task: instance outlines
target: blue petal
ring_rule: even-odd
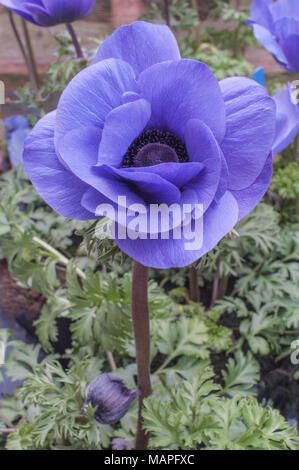
[[[185,131],[185,136],[188,153],[190,161],[203,163],[204,167],[203,171],[188,187],[196,192],[199,204],[203,204],[204,212],[209,207],[216,195],[217,188],[219,188],[218,197],[222,197],[226,190],[227,186],[227,181],[222,181],[221,190],[219,187],[223,156],[219,145],[210,129],[200,120],[190,120],[187,124]]]
[[[198,119],[190,119],[187,123],[184,135],[186,143],[188,154],[190,161],[197,162],[202,162],[209,158],[219,156],[221,152],[219,145],[212,132],[210,128],[202,121]]]
[[[63,93],[58,104],[55,132],[55,146],[57,147],[59,141],[65,134],[74,129],[92,126],[102,129],[107,115],[115,108],[122,104],[122,94],[128,91],[136,91],[136,84],[133,70],[127,63],[114,59],[110,59],[89,67],[81,72],[72,80]]]
[[[140,95],[138,93],[134,92],[125,92],[122,96],[122,104],[125,104],[130,103],[136,101],[140,99]]]
[[[274,57],[281,67],[287,68],[288,61],[282,49],[274,35],[264,27],[256,23],[250,21],[246,23],[253,29],[254,34],[256,38]]]
[[[44,27],[55,25],[61,23],[68,23],[86,17],[91,11],[95,4],[95,0],[18,0],[1,0],[0,3],[2,4],[25,19],[39,26],[46,26]]]
[[[30,13],[24,6],[25,3],[28,3],[28,0],[1,0],[0,2],[1,4],[20,16],[26,20],[34,24],[38,24],[34,19]],[[40,0],[36,0],[36,3],[40,4]]]
[[[173,213],[171,204],[163,207],[164,210],[169,210],[170,214],[169,227],[164,227],[165,220],[158,216],[157,220],[151,220],[149,205],[143,203],[141,206],[136,197],[134,204],[128,204],[128,201],[120,200],[118,204],[108,199],[103,200],[103,195],[91,187],[83,196],[81,202],[82,206],[96,216],[103,216],[107,217],[111,220],[122,226],[123,230],[126,227],[130,228],[130,225],[138,214],[140,224],[138,233],[147,238],[148,234],[154,234],[160,236],[164,233],[177,227],[180,227],[182,223],[180,209],[178,215],[175,209]],[[190,202],[190,208],[188,208],[188,213],[192,212],[193,207]],[[174,208],[181,208],[180,204]],[[141,228],[145,225],[145,231]]]
[[[261,172],[271,151],[275,135],[275,116],[276,108],[273,99],[268,96],[266,89],[250,79],[237,77],[223,80],[219,83],[222,90],[226,108],[227,120],[227,130],[226,135],[221,145],[222,150],[228,166],[229,178],[229,189],[238,190],[245,189],[253,183]]]
[[[239,220],[240,220],[250,213],[258,204],[266,192],[270,184],[272,176],[272,154],[271,152],[261,173],[253,184],[249,188],[239,191],[231,191],[231,193],[238,202],[239,210]]]
[[[280,153],[291,144],[294,139],[299,131],[299,106],[292,103],[290,94],[291,92],[290,88],[285,88],[277,93],[273,98],[276,104],[277,109],[276,122],[276,135],[272,150],[274,154]]]
[[[269,6],[273,3],[272,0],[254,0],[251,5],[251,7],[250,11],[252,20],[268,29],[271,29],[273,22],[273,20],[271,12],[269,8]]]
[[[77,220],[88,220],[95,219],[95,216],[90,213],[81,206],[81,199],[88,186],[81,181],[72,174],[62,165],[57,157],[54,147],[54,136],[55,112],[52,112],[40,120],[25,141],[24,160],[24,165],[30,179],[41,196],[56,212],[65,217]]]
[[[150,239],[146,240],[136,239],[138,240],[122,239],[116,238],[115,241],[119,248],[132,258],[146,266],[161,269],[166,269],[174,267],[182,267],[187,266],[193,263],[215,247],[222,238],[231,231],[237,222],[239,213],[237,201],[228,191],[217,205],[214,202],[204,215],[203,224],[203,245],[201,249],[197,250],[185,250],[185,243],[190,243],[190,241],[183,238],[180,240],[169,239],[165,240],[160,239],[156,240]]]
[[[222,152],[221,153],[221,170],[219,182],[218,186],[217,191],[214,197],[214,198],[217,203],[221,199],[228,189],[229,177],[229,172],[227,163],[225,158]]]
[[[142,171],[133,171],[129,168],[121,169],[117,169],[104,165],[93,170],[98,178],[101,178],[103,183],[106,181],[105,193],[102,185],[97,188],[106,196],[117,202],[118,196],[132,197],[132,201],[128,201],[128,205],[141,202],[146,205],[151,204],[167,204],[180,203],[181,194],[179,189],[173,183],[168,181],[159,175],[150,171],[146,171],[151,167],[147,167]]]
[[[196,61],[190,60],[179,60],[154,65],[141,74],[138,81],[141,91],[141,95],[150,102],[152,109],[152,116],[148,127],[163,129],[172,132],[183,140],[184,138],[184,132],[187,122],[191,119],[200,119],[211,129],[217,139],[221,141],[225,133],[225,111],[224,104],[220,88],[218,82],[210,70],[206,65]]]
[[[154,64],[170,60],[176,60],[180,58],[180,54],[176,40],[170,29],[166,26],[138,21],[129,26],[123,26],[119,28],[107,39],[104,42],[99,49],[93,62],[94,63],[111,58],[115,58],[123,60],[129,63],[134,70],[137,76],[142,72]]]
[[[80,128],[80,133],[75,130],[69,132],[60,142],[58,150],[58,156],[62,164],[66,167],[83,181],[88,182],[88,178],[91,172],[91,169],[97,162],[98,149],[100,144],[102,131],[95,127],[88,127]]]
[[[106,118],[99,150],[98,161],[98,165],[105,164],[117,167],[121,166],[124,157],[130,145],[142,132],[150,119],[151,111],[150,105],[146,100],[140,99],[125,104],[111,111]]]
[[[282,43],[282,47],[286,57],[288,61],[287,70],[293,73],[298,73],[299,71],[299,58],[298,54],[299,46],[299,34],[297,35],[292,35],[285,39]]]
[[[144,168],[127,168],[123,170],[113,170],[115,176],[119,178],[111,182],[108,193],[102,183],[101,190],[112,199],[113,203],[117,203],[117,197],[125,195],[127,199],[126,207],[134,203],[143,204],[144,211],[143,212],[148,220],[148,227],[150,227],[149,204],[166,204],[169,206],[174,203],[179,205],[184,204],[192,205],[190,212],[195,204],[199,204],[199,195],[191,189],[195,185],[199,194],[203,194],[203,187],[210,183],[207,180],[206,169],[202,163],[193,163],[189,162],[184,164],[180,163],[167,163]],[[83,196],[82,205],[92,212],[95,213],[99,204],[99,198],[97,194],[94,190],[90,190]],[[181,224],[181,220],[174,217],[171,221],[171,229]],[[128,188],[132,189],[133,185],[135,185],[137,195],[128,197]],[[123,177],[125,182],[129,187],[123,189],[120,185],[119,176]],[[149,231],[152,233],[160,233],[161,229],[155,226]],[[111,197],[113,190],[112,186],[117,187],[117,193]],[[209,163],[215,166],[215,160],[210,158]],[[128,217],[127,224],[132,220]],[[199,178],[202,172],[204,177]],[[211,173],[211,167],[207,170]],[[139,200],[143,196],[143,202]],[[109,168],[105,168],[107,173]],[[103,176],[102,170],[100,175]]]
[[[151,166],[135,168],[131,167],[126,169],[126,172],[131,173],[150,173],[161,177],[165,180],[174,185],[178,188],[181,189],[200,174],[204,169],[204,164],[199,162],[177,163],[173,163],[169,162]]]
[[[295,72],[299,72],[299,59],[298,55],[299,39],[299,19],[289,17],[285,17],[280,19],[275,22],[273,27],[275,35],[281,46],[288,63],[286,68],[290,71]]]
[[[142,171],[133,171],[129,168],[123,169],[117,169],[107,165],[95,166],[97,159],[98,142],[100,137],[96,128],[82,128],[79,135],[76,130],[69,132],[60,143],[59,150],[61,157],[65,163],[77,177],[87,184],[95,189],[101,194],[117,204],[119,196],[126,196],[127,200],[127,207],[135,203],[146,205],[164,202],[168,204],[176,203],[180,202],[180,191],[175,185],[156,174],[148,170],[148,167]]]
[[[56,22],[55,18],[51,17],[48,13],[44,7],[37,4],[29,3],[29,2],[23,5],[25,6],[26,10],[31,16],[33,20],[33,22],[39,26],[48,27],[52,26],[56,24]]]
[[[288,17],[293,18],[291,17],[299,18],[299,5],[297,0],[280,0],[275,2],[272,1],[270,6],[269,4],[269,8],[275,21],[278,19],[285,17]]]
[[[77,20],[82,19],[89,15],[91,11],[95,4],[95,0],[42,0],[42,2],[49,15],[55,20],[56,24],[61,23],[69,23]]]
[[[165,217],[159,216],[157,212],[157,218],[151,219],[150,205],[143,202],[141,206],[137,197],[133,203],[128,203],[128,200],[119,200],[118,203],[108,199],[103,199],[103,195],[91,187],[83,196],[81,202],[82,206],[96,216],[104,216],[115,222],[124,229],[126,227],[131,228],[130,224],[135,221],[136,215],[138,215],[139,221],[139,226],[138,233],[146,238],[151,234],[160,236],[177,227],[181,227],[182,223],[181,216],[182,212],[183,196],[182,201],[178,202],[173,206],[170,204],[163,204],[159,207],[163,210],[169,211],[170,216],[169,225],[165,227]],[[194,206],[193,201],[188,201],[189,206],[185,211],[185,218],[183,224],[189,223],[186,215],[192,213]],[[159,211],[158,206],[156,211]],[[185,192],[182,193],[184,197]]]

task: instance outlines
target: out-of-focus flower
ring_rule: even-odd
[[[26,20],[39,26],[47,27],[63,23],[70,23],[80,19],[82,19],[89,15],[95,4],[95,0],[0,0],[0,3],[15,13],[16,13]]]
[[[254,0],[251,6],[251,19],[246,23],[252,28],[256,38],[274,57],[281,67],[292,72],[299,72],[299,4],[298,0],[279,0],[275,2],[272,0]]]
[[[4,119],[4,123],[6,139],[8,153],[11,164],[14,168],[22,164],[23,164],[23,159],[24,143],[26,138],[30,131],[30,127],[28,119],[23,116],[19,115],[15,115]]]
[[[290,145],[298,133],[299,131],[299,106],[293,102],[292,96],[293,94],[293,90],[290,83],[288,87],[278,92],[273,98],[276,104],[276,135],[275,140],[273,146],[273,155],[277,154],[281,152]]]
[[[112,424],[117,422],[126,414],[134,400],[139,396],[140,392],[137,390],[131,390],[124,386],[123,379],[112,374],[105,373],[93,380],[88,387],[86,391],[86,403],[92,407],[97,409],[94,416],[95,419],[102,424]]]
[[[78,74],[68,85],[59,102],[57,111],[47,115],[38,123],[25,143],[24,161],[27,172],[36,189],[51,207],[65,217],[82,220],[96,219],[98,205],[108,204],[117,214],[119,197],[124,197],[122,209],[140,206],[148,218],[153,204],[166,207],[179,206],[182,214],[185,206],[202,205],[203,244],[200,249],[186,250],[185,245],[189,239],[183,234],[179,239],[174,236],[174,230],[183,231],[185,220],[173,218],[167,240],[160,223],[154,227],[156,232],[151,232],[151,226],[147,223],[145,237],[124,237],[119,234],[119,226],[129,228],[133,217],[120,220],[115,214],[116,228],[115,241],[121,250],[145,266],[160,268],[180,267],[189,265],[211,250],[244,217],[258,204],[269,186],[272,174],[272,147],[275,134],[275,103],[268,95],[266,89],[250,79],[234,77],[223,80],[219,83],[206,65],[197,61],[181,59],[175,38],[167,26],[137,22],[132,25],[119,28],[99,49],[93,65]],[[196,217],[189,210],[189,225],[193,226]]]

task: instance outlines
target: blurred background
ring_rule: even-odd
[[[90,48],[90,38],[102,38],[109,34],[113,29],[123,24],[129,23],[137,19],[149,9],[155,2],[148,0],[97,0],[96,5],[91,14],[86,20],[76,22],[75,27],[79,35],[84,41],[86,48]],[[0,77],[7,85],[12,90],[26,82],[26,70],[23,59],[15,41],[8,19],[7,12],[4,7],[0,6]],[[56,47],[54,36],[57,32],[64,30],[64,25],[51,28],[40,28],[30,24],[29,27],[39,71],[43,74],[54,60],[54,54]],[[261,47],[249,48],[246,52],[246,57],[255,67],[264,66],[267,72],[279,73],[280,69],[267,51]],[[222,19],[207,19],[209,12],[215,5],[214,0],[193,0],[197,5],[198,13],[203,28],[211,24],[215,27],[220,29],[224,27]],[[240,4],[249,5],[251,0],[241,0]],[[230,4],[235,5],[236,0],[231,0]],[[19,21],[18,16],[15,21]],[[226,23],[225,27],[230,27]]]

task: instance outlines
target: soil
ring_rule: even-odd
[[[40,294],[33,291],[22,288],[14,281],[10,275],[6,261],[2,260],[0,262],[0,311],[7,317],[12,318],[16,318],[25,312],[28,319],[31,320],[35,319],[39,314],[44,302],[44,298]]]
[[[259,361],[261,372],[261,379],[257,386],[258,398],[259,402],[266,406],[268,404],[279,410],[282,415],[292,424],[296,424],[299,432],[299,381],[294,381],[294,375],[299,369],[299,365],[295,366],[291,362],[289,355],[277,361],[277,355],[273,354],[263,356],[259,355],[254,357]],[[238,334],[240,321],[236,314],[227,314],[221,317],[220,324],[231,329],[233,334]],[[212,361],[217,378],[221,378],[221,372],[225,367],[227,360],[226,355],[214,353],[212,356]]]

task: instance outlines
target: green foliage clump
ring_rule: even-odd
[[[274,354],[281,357],[291,353],[291,346],[298,323],[298,269],[299,245],[297,225],[281,227],[281,215],[270,205],[264,203],[239,224],[234,231],[200,262],[197,279],[203,293],[217,289],[213,307],[188,301],[188,269],[153,272],[149,285],[149,305],[151,317],[151,344],[153,396],[146,401],[145,424],[152,434],[151,447],[156,448],[185,449],[295,449],[295,432],[275,409],[263,406],[256,401],[261,380],[260,355]],[[35,322],[36,333],[46,355],[38,347],[14,341],[6,330],[2,330],[1,338],[7,352],[6,363],[7,376],[25,382],[12,396],[1,402],[0,427],[4,429],[2,445],[9,449],[90,449],[109,448],[114,438],[133,440],[136,424],[136,403],[119,423],[113,426],[101,426],[93,420],[93,410],[85,410],[84,397],[87,384],[100,373],[110,371],[105,349],[111,351],[118,367],[116,374],[124,378],[128,387],[135,388],[136,369],[130,310],[131,286],[130,263],[115,250],[113,258],[103,262],[97,257],[98,231],[87,223],[67,222],[47,208],[19,169],[4,175],[0,183],[2,196],[0,207],[1,257],[7,260],[11,274],[21,286],[39,291],[45,299],[41,314]],[[69,318],[73,346],[62,356],[52,353],[58,337],[58,318]],[[67,361],[66,370],[61,367],[59,360]],[[233,321],[233,330],[228,324]]]
[[[153,434],[150,444],[151,449],[224,450],[298,450],[297,433],[295,428],[291,428],[282,416],[275,410],[261,405],[253,398],[238,396],[231,399],[220,396],[221,388],[212,380],[214,375],[212,370],[207,369],[200,375],[177,385],[168,398],[159,400],[154,396],[147,399],[144,412],[145,428]]]
[[[218,80],[233,76],[252,76],[253,71],[253,67],[244,57],[244,51],[247,46],[255,44],[251,29],[245,25],[245,21],[249,16],[248,8],[242,8],[238,11],[230,5],[222,1],[217,1],[215,9],[211,13],[211,17],[217,19],[221,18],[225,24],[225,28],[220,29],[216,27],[202,28],[199,18],[196,0],[175,0],[171,2],[169,9],[169,22],[170,26],[177,36],[181,51],[182,57],[197,60],[203,62],[209,66]],[[160,23],[165,23],[165,9],[164,0],[150,3],[150,8],[142,18],[148,21],[156,21]]]
[[[274,191],[283,199],[294,199],[298,198],[299,194],[299,166],[297,162],[289,162],[282,168],[277,169],[273,177],[272,182],[272,186]]]

